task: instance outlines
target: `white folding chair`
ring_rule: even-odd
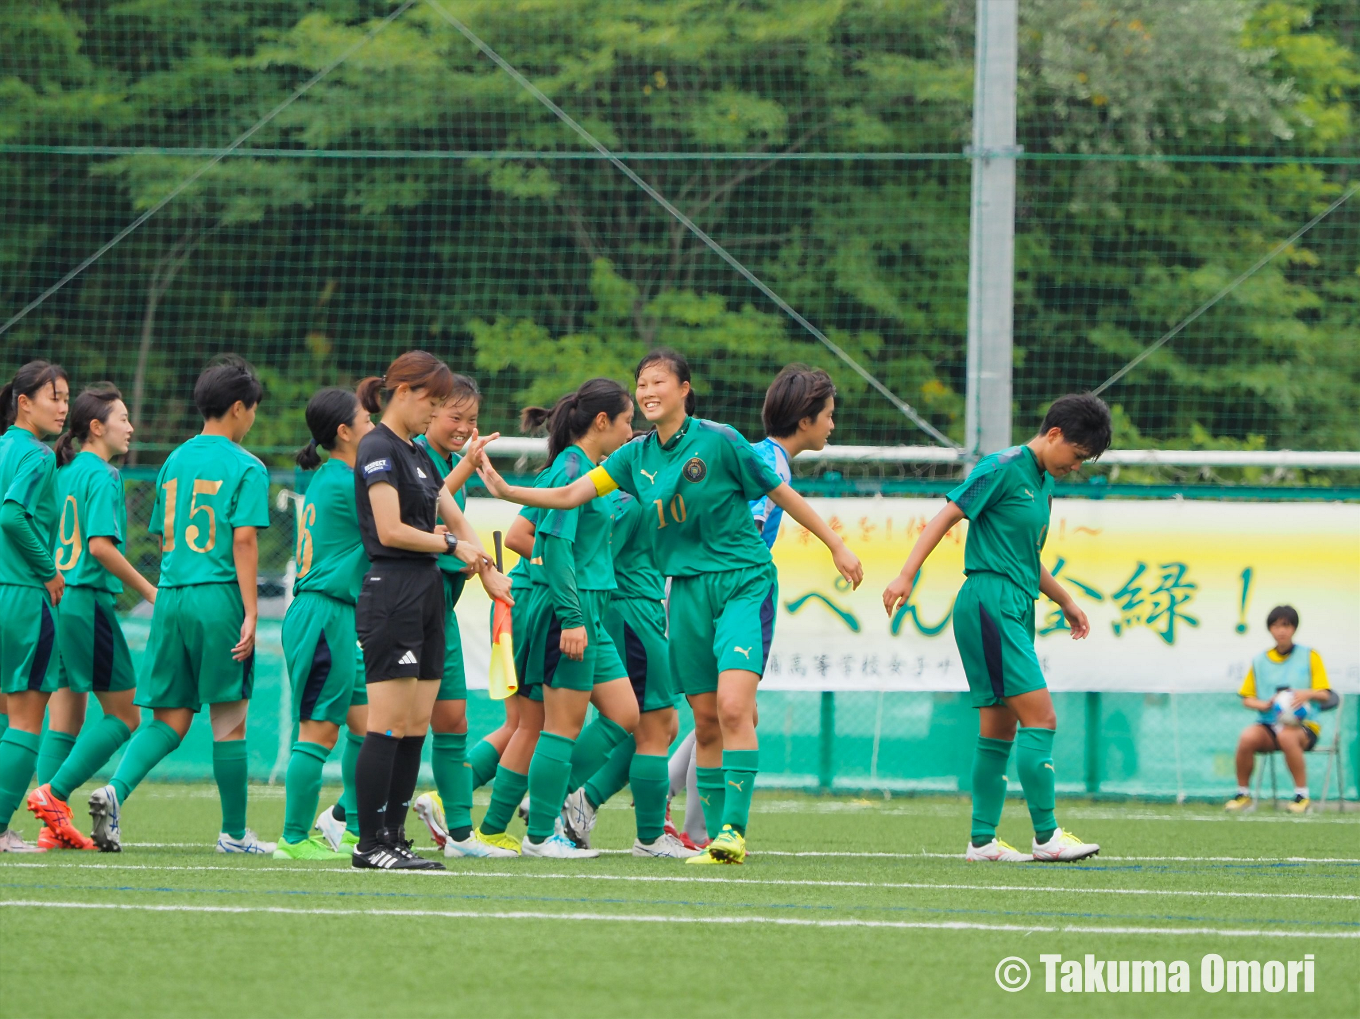
[[[1342,695],[1338,692],[1336,704],[1327,709],[1327,713],[1335,712],[1336,722],[1330,742],[1320,739],[1307,754],[1328,757],[1321,794],[1318,801],[1318,808],[1325,810],[1334,767],[1337,774],[1339,811],[1345,812],[1345,764],[1343,735],[1344,717]],[[1257,769],[1253,809],[1259,804],[1262,783],[1265,772],[1269,770],[1272,787],[1272,808],[1278,810],[1278,794],[1275,761],[1281,752],[1277,750],[1261,755],[1267,759],[1264,765]]]

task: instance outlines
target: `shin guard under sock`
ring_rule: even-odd
[[[83,732],[69,755],[50,781],[53,794],[63,801],[68,800],[73,792],[98,772],[130,737],[131,733],[126,723],[113,715],[106,715],[94,725]]]
[[[6,830],[13,814],[27,793],[29,782],[33,776],[39,751],[40,735],[10,727],[0,737],[0,831]]]
[[[437,790],[443,803],[448,831],[456,841],[464,841],[471,829],[471,815],[473,784],[472,772],[466,761],[467,733],[435,733],[433,739],[431,763]]]
[[[236,840],[245,837],[247,815],[248,785],[247,747],[244,739],[226,741],[213,742],[213,773],[218,788],[222,811],[222,831]]]
[[[322,783],[322,770],[330,752],[324,745],[299,740],[293,744],[285,779],[285,813],[282,839],[291,844],[299,843],[307,838],[317,811]]]
[[[669,778],[667,768],[668,758],[663,755],[633,754],[628,778],[633,794],[638,839],[645,843],[653,842],[663,834]]]
[[[401,739],[394,757],[387,809],[386,826],[394,832],[402,830],[419,781],[419,774],[425,734],[418,736],[406,736]]]
[[[972,766],[972,813],[971,842],[980,846],[991,842],[1002,814],[1007,786],[1006,771],[1013,742],[978,736]]]
[[[583,788],[586,798],[597,809],[629,783],[630,770],[636,747],[634,738],[630,736],[614,748],[602,767],[588,779]]]
[[[1054,814],[1056,778],[1052,760],[1052,751],[1055,733],[1052,729],[1020,727],[1017,733],[1017,768],[1037,839],[1042,843],[1048,841],[1057,826]]]
[[[126,750],[110,781],[121,804],[145,778],[156,764],[179,747],[182,738],[167,723],[154,719],[150,724],[141,726],[128,742]]]
[[[514,771],[500,764],[497,768],[492,790],[491,801],[479,828],[482,833],[488,835],[499,834],[504,832],[528,789],[528,775]]]
[[[36,765],[37,781],[39,785],[49,784],[69,756],[77,741],[77,735],[48,729],[42,738]]]
[[[743,835],[746,831],[757,772],[759,753],[757,749],[747,750],[723,750],[723,764],[725,776],[725,800],[722,818],[723,826],[730,826]]]
[[[483,738],[467,752],[466,760],[470,768],[474,790],[484,785],[494,777],[500,761],[500,753],[492,743]]]
[[[341,757],[342,791],[337,805],[339,809],[335,816],[344,821],[348,832],[357,836],[359,831],[357,802],[355,791],[355,771],[360,751],[365,738],[363,734],[359,734],[347,729]]]
[[[726,790],[724,768],[696,767],[696,780],[707,832],[711,840],[721,831],[725,806],[725,796]]]
[[[358,851],[367,853],[378,846],[378,832],[385,827],[387,804],[392,780],[393,766],[400,738],[376,732],[367,732],[359,752],[355,772],[356,811],[359,822],[359,838]]]
[[[535,842],[540,842],[553,835],[556,820],[560,813],[567,794],[567,788],[572,768],[572,757],[575,741],[555,733],[542,732],[531,760],[528,776],[530,803],[528,823],[528,836]]]
[[[629,733],[610,719],[600,715],[582,730],[573,747],[568,792],[577,790],[602,767],[615,747],[628,738]]]

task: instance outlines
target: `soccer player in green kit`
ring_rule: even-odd
[[[263,464],[239,445],[253,425],[263,389],[253,367],[232,354],[215,360],[198,376],[193,399],[205,422],[201,433],[171,452],[160,470],[149,532],[161,536],[161,572],[148,643],[137,685],[135,704],[153,709],[154,720],[134,734],[110,782],[91,795],[92,837],[101,850],[116,851],[121,847],[120,806],[157,763],[177,748],[203,704],[209,705],[213,736],[213,768],[222,808],[222,828],[215,848],[222,853],[272,854],[275,844],[261,841],[246,825],[248,782],[245,732],[247,708],[252,691],[257,611],[258,529],[268,526],[268,474]]]
[[[8,826],[13,814],[24,797],[35,768],[46,705],[58,682],[57,621],[65,583],[51,553],[59,517],[55,456],[40,440],[61,432],[68,413],[69,381],[62,367],[38,360],[26,363],[0,392],[0,541],[0,692],[4,695],[8,726],[0,737],[0,852],[40,852]]]
[[[313,395],[305,411],[312,439],[295,457],[301,470],[315,471],[298,514],[293,597],[282,623],[282,640],[299,730],[286,773],[284,827],[272,857],[295,860],[334,859],[337,853],[351,852],[357,841],[357,818],[335,806],[316,820],[322,834],[309,837],[322,783],[322,768],[338,740],[340,725],[347,726],[346,752],[341,753],[346,789],[352,789],[354,760],[367,728],[367,700],[353,611],[369,563],[359,532],[353,471],[359,442],[374,426],[368,413],[361,407],[353,390],[326,387]],[[326,449],[329,455],[323,463],[317,449]]]
[[[951,527],[966,517],[969,521],[965,552],[965,582],[954,603],[953,629],[980,722],[972,775],[972,830],[965,858],[971,862],[1078,861],[1100,851],[1059,827],[1054,816],[1055,782],[1052,749],[1057,718],[1034,648],[1035,602],[1041,592],[1056,603],[1070,624],[1072,639],[1083,639],[1090,631],[1086,615],[1040,561],[1048,530],[1055,479],[1066,476],[1106,450],[1112,438],[1109,408],[1093,394],[1068,394],[1052,403],[1034,439],[982,458],[918,538],[899,576],[886,587],[882,601],[890,618],[910,596],[923,563]],[[995,837],[1005,799],[1007,762],[1015,743],[1019,775],[1035,831],[1031,854],[1024,853]]]
[[[637,835],[631,854],[648,858],[686,859],[700,853],[664,830],[669,781],[667,752],[678,726],[676,706],[679,697],[671,676],[665,607],[665,577],[657,566],[652,531],[646,527],[645,511],[637,499],[621,491],[606,497],[614,501],[612,543],[616,585],[605,619],[606,628],[624,662],[641,713],[635,733],[612,750],[604,765],[568,796],[562,812],[567,836],[587,848],[599,807],[626,785],[632,788]]]
[[[134,430],[120,393],[110,382],[89,386],[72,402],[67,431],[56,444],[57,495],[61,510],[55,558],[66,584],[57,626],[61,649],[60,686],[50,701],[48,729],[38,758],[38,786],[28,797],[27,806],[45,825],[38,842],[40,846],[94,849],[92,841],[75,829],[68,801],[71,793],[103,767],[140,724],[140,711],[134,706],[135,671],[116,610],[116,600],[126,584],[154,606],[157,590],[121,553],[127,530],[124,482],[110,459],[127,453]],[[82,733],[89,693],[98,698],[104,717]]]
[[[472,825],[471,813],[474,778],[472,769],[466,766],[467,716],[467,688],[460,629],[455,610],[470,573],[463,562],[446,554],[437,561],[444,579],[446,649],[442,677],[431,717],[432,743],[431,764],[437,792],[420,795],[411,805],[447,857],[513,857],[514,852],[481,839]],[[481,448],[500,434],[478,437],[477,424],[482,395],[474,379],[455,372],[452,392],[431,420],[426,432],[412,440],[429,454],[461,512],[466,509],[465,483],[473,476]],[[469,458],[459,455],[466,449]]]
[[[598,856],[598,851],[579,848],[555,830],[570,783],[578,741],[588,739],[583,729],[587,706],[593,701],[600,713],[592,739],[605,731],[619,735],[587,763],[578,765],[582,781],[595,771],[611,749],[631,733],[638,721],[637,702],[618,651],[604,624],[615,582],[611,545],[613,505],[604,502],[543,513],[537,523],[532,561],[541,561],[544,592],[535,602],[527,627],[530,645],[523,683],[543,701],[544,721],[527,773],[530,802],[527,835],[520,848],[524,856],[566,859]],[[632,437],[633,404],[627,392],[614,381],[596,377],[560,399],[550,412],[535,407],[524,412],[527,423],[547,422],[550,465],[539,482],[547,488],[582,477]]]
[[[669,645],[672,672],[689,700],[695,716],[700,788],[708,795],[704,813],[711,827],[722,826],[706,850],[686,863],[742,863],[745,858],[745,834],[759,758],[755,721],[756,693],[773,636],[778,581],[770,553],[751,522],[749,501],[765,494],[829,547],[838,570],[856,588],[863,578],[862,565],[815,511],[762,461],[745,439],[728,426],[692,417],[693,401],[688,363],[677,352],[664,350],[648,354],[636,369],[637,401],[656,431],[621,448],[586,476],[561,487],[530,489],[508,486],[485,458],[479,472],[492,495],[545,509],[571,509],[620,488],[640,501],[653,536],[659,569],[672,578]]]

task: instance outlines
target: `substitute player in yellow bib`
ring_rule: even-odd
[[[69,383],[65,370],[45,361],[30,361],[0,392],[0,424],[5,430],[0,439],[0,694],[9,724],[0,737],[0,852],[39,852],[8,825],[34,774],[46,705],[57,684],[57,612],[66,584],[51,555],[59,514],[55,483],[56,457],[40,440],[61,431],[68,413]]]
[[[690,702],[695,717],[698,765],[708,824],[722,827],[706,851],[688,863],[741,863],[745,857],[745,833],[759,760],[755,718],[756,693],[773,637],[778,582],[771,555],[751,521],[749,502],[765,494],[829,547],[838,571],[855,587],[863,580],[862,564],[810,506],[765,464],[741,435],[728,426],[691,417],[694,404],[688,363],[679,353],[662,349],[645,356],[636,370],[636,400],[656,431],[623,446],[585,477],[563,487],[530,489],[508,486],[485,458],[480,472],[492,495],[547,509],[569,509],[621,488],[642,503],[662,573],[672,578],[669,645],[672,673]]]
[[[109,784],[94,791],[90,799],[94,841],[104,850],[120,846],[120,809],[126,799],[157,763],[177,748],[203,705],[209,705],[213,736],[213,769],[222,808],[222,824],[216,847],[222,853],[272,854],[275,844],[261,841],[246,825],[248,778],[245,732],[247,708],[252,693],[257,616],[258,529],[269,526],[267,471],[261,462],[239,445],[254,423],[263,388],[253,368],[239,357],[225,356],[208,366],[195,382],[194,401],[205,421],[202,432],[170,453],[156,478],[157,494],[148,531],[161,537],[161,570],[148,643],[138,680],[135,704],[152,709],[155,720],[137,730]]]
[[[890,619],[909,598],[924,562],[950,528],[966,517],[970,522],[965,550],[966,580],[955,601],[952,626],[980,723],[972,774],[973,819],[966,859],[979,861],[1078,860],[1100,851],[1060,828],[1054,818],[1055,782],[1052,749],[1057,718],[1034,648],[1035,603],[1040,591],[1061,607],[1075,640],[1089,633],[1089,622],[1072,597],[1039,562],[1048,532],[1054,478],[1066,476],[1107,449],[1112,433],[1107,405],[1090,393],[1061,396],[1049,409],[1037,435],[1028,442],[982,458],[919,537],[898,577],[884,591],[883,602]],[[1035,830],[1032,854],[1026,854],[995,838],[1006,791],[1005,771],[1013,743],[1017,743],[1018,770]]]
[[[126,586],[154,605],[157,588],[134,568],[121,551],[127,535],[126,504],[122,477],[109,460],[127,453],[134,430],[119,391],[105,381],[86,388],[73,402],[66,432],[56,445],[58,499],[61,506],[55,562],[67,582],[57,629],[61,648],[60,686],[49,704],[48,729],[38,758],[38,786],[28,797],[27,806],[45,825],[39,844],[77,849],[94,848],[92,841],[75,829],[67,802],[71,793],[103,767],[140,724],[140,712],[134,704],[135,672],[116,609],[116,599]],[[94,692],[104,713],[100,720],[83,732],[89,693]]]

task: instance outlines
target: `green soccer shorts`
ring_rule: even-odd
[[[742,669],[762,676],[771,647],[778,594],[777,572],[773,562],[762,566],[673,578],[669,602],[669,647],[672,673],[685,696],[716,692],[719,672]]]
[[[972,706],[978,708],[1003,704],[1007,698],[1047,687],[1035,652],[1035,600],[1013,582],[999,574],[980,572],[968,576],[956,599],[953,614],[953,631],[968,681]]]
[[[659,602],[647,599],[614,598],[605,617],[605,627],[621,656],[637,699],[640,711],[644,712],[674,707],[678,700],[671,673],[664,606]]]
[[[455,601],[451,586],[446,580],[444,585],[445,607],[445,660],[437,700],[467,700],[467,685],[460,629],[455,610]]]
[[[559,689],[590,691],[597,685],[628,676],[618,652],[603,622],[611,597],[610,591],[579,591],[578,595],[587,633],[587,645],[581,661],[572,660],[562,653],[560,643],[562,628],[545,589],[535,606],[535,614],[528,637],[530,644],[526,674],[521,680],[522,685],[531,687],[546,686]],[[541,689],[536,696],[529,694],[534,699],[541,699]]]
[[[232,659],[232,649],[239,641],[244,609],[237,583],[232,582],[159,589],[154,609],[148,642],[134,701],[138,706],[152,708],[187,708],[197,713],[203,704],[228,703],[251,698],[253,683],[254,653],[242,663]]]
[[[32,690],[50,693],[58,688],[59,670],[57,649],[58,611],[51,603],[46,588],[16,585],[0,584],[0,692],[8,694]]]
[[[292,694],[293,717],[300,721],[325,721],[339,726],[345,724],[349,708],[356,703],[368,703],[360,651],[355,630],[355,609],[353,605],[313,592],[305,592],[295,597],[289,606],[282,623],[282,641]],[[356,692],[363,698],[356,701]]]
[[[61,601],[58,628],[60,655],[59,685],[81,694],[125,691],[136,688],[136,677],[127,643],[115,610],[116,596],[109,592],[89,587],[66,587]]]

